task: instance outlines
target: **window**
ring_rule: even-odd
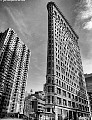
[[[59,54],[58,57],[59,59]],[[59,63],[58,62],[58,64],[59,64]]]
[[[57,47],[57,43],[56,41],[56,45]]]
[[[56,74],[58,77],[58,72],[56,70]]]
[[[57,12],[55,10],[54,12],[55,16],[57,16]]]
[[[58,18],[60,21],[60,16],[58,14]]]
[[[73,92],[73,88],[71,86],[71,92]]]
[[[78,108],[79,107],[77,102],[76,104],[76,108]]]
[[[59,88],[57,88],[57,94],[61,94],[61,89]]]
[[[82,110],[84,110],[84,106],[82,104]]]
[[[63,23],[63,20],[61,18],[61,23]]]
[[[62,74],[62,78],[63,80],[63,76]]]
[[[75,88],[76,86],[76,84],[74,83]]]
[[[68,84],[67,86],[67,91],[68,89]],[[66,80],[67,82],[67,77]]]
[[[63,94],[63,96],[67,97],[66,96],[66,91],[62,90]]]
[[[60,61],[58,59],[58,64],[60,64]]]
[[[56,50],[57,52],[57,47]]]
[[[78,97],[76,96],[75,95],[75,100],[78,101]]]
[[[62,87],[64,87],[64,83],[62,81]]]
[[[64,22],[64,26],[66,29],[66,24]]]
[[[73,86],[73,81],[72,84]]]
[[[49,93],[51,89],[50,88],[52,87],[48,86],[48,91]]]
[[[58,65],[56,65],[56,69],[58,69]]]
[[[52,96],[52,103],[54,103],[54,96]]]
[[[48,102],[49,104],[50,102],[50,96],[47,96]]]
[[[57,104],[61,104],[61,98],[57,97]]]
[[[74,99],[74,95],[72,93],[72,99]]]
[[[72,107],[75,108],[75,102],[72,102]]]
[[[54,92],[54,86],[52,86],[52,92]]]
[[[79,96],[79,102],[81,102],[81,98]]]
[[[59,84],[61,87],[61,81],[59,79]]]
[[[60,78],[60,74],[59,72],[59,76]]]
[[[67,102],[64,98],[63,101],[63,105],[67,106]]]
[[[49,54],[51,54],[51,50],[49,50]]]
[[[66,84],[64,82],[64,87],[66,90]]]
[[[71,101],[68,101],[68,106],[71,107]]]
[[[50,108],[47,108],[47,112],[50,112]]]
[[[56,82],[58,86],[58,79],[56,79],[57,82]]]
[[[69,99],[70,97],[71,99],[71,93],[68,92],[67,94]]]
[[[72,76],[70,75],[71,80],[72,78]]]
[[[89,107],[87,107],[87,111],[89,111]]]
[[[48,83],[51,83],[51,78],[49,76],[48,81]]]
[[[51,69],[49,67],[47,72],[49,73],[47,74],[51,74]]]

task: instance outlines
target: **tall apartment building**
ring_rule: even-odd
[[[81,58],[80,54],[80,50],[78,44],[78,39],[79,39],[77,35],[74,31],[73,29],[65,18],[64,16],[54,2],[50,2],[47,4],[48,16],[48,41],[47,60],[47,69],[45,89],[46,99],[45,104],[46,102],[45,108],[46,106],[45,112],[46,110],[46,117],[47,115],[50,119],[51,120],[59,120],[69,118],[69,119],[74,118],[74,120],[75,120],[80,116],[89,116],[90,112],[89,111],[88,98],[86,88],[85,78],[84,76]]]
[[[85,79],[86,83],[87,91],[89,98],[90,105],[91,113],[91,118],[92,116],[92,73],[90,74],[85,74]]]
[[[0,114],[3,115],[9,113],[23,113],[23,109],[25,89],[27,76],[28,70],[29,60],[30,52],[28,48],[20,39],[14,31],[13,29],[9,28],[4,33],[0,33]]]

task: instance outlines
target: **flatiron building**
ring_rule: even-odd
[[[86,87],[85,79],[83,71],[82,62],[80,53],[80,49],[78,44],[78,40],[79,38],[77,34],[75,32],[57,6],[54,2],[50,2],[47,4],[48,16],[48,34],[47,53],[47,64],[46,83],[44,88],[45,92],[45,105],[46,119],[55,120],[67,119],[71,119],[74,118],[74,120],[75,120],[80,116],[86,116],[86,117],[90,115],[89,105]]]
[[[0,112],[1,116],[2,116],[9,113],[18,113],[22,114],[23,113],[23,109],[24,99],[25,89],[27,77],[29,63],[30,51],[26,45],[22,42],[13,29],[9,28],[4,33],[0,33]]]

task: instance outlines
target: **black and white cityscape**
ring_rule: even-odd
[[[67,2],[64,2],[64,0],[45,1],[45,7],[41,6],[41,8],[45,9],[46,14],[45,18],[47,19],[47,23],[45,23],[44,19],[40,22],[44,21],[42,24],[44,28],[40,31],[40,27],[38,31],[37,25],[33,24],[30,25],[28,20],[22,15],[24,15],[20,9],[23,10],[25,9],[25,15],[30,16],[26,12],[25,5],[29,9],[32,7],[34,13],[37,6],[36,6],[41,0],[35,0],[35,3],[33,0],[27,1],[21,1],[21,6],[19,1],[14,2],[5,1],[7,2],[1,2],[0,14],[2,18],[0,18],[3,24],[1,25],[0,32],[1,30],[0,37],[0,120],[61,120],[92,120],[92,75],[91,64],[88,64],[88,61],[91,61],[91,46],[87,42],[88,38],[91,45],[91,20],[88,21],[88,17],[92,18],[91,11],[92,0],[88,0],[90,1],[85,0],[85,2],[81,1],[66,0]],[[74,27],[73,23],[69,22],[67,18],[68,14],[64,14],[62,10],[67,11],[66,13],[73,13],[73,11],[68,11],[67,10],[74,7],[75,2],[77,8],[78,4],[80,8],[76,12],[75,10],[78,21],[81,13],[81,20],[85,20],[82,27],[81,23],[76,23],[77,27]],[[36,36],[36,34],[31,34],[27,29],[28,27],[35,31],[37,28],[39,35],[43,35],[44,40],[38,40],[41,38]],[[3,26],[5,22],[3,22],[3,18],[7,18],[7,15],[11,17],[14,23],[15,24],[11,24],[11,18],[6,26]],[[63,4],[67,4],[67,7],[64,7],[63,10],[61,9],[59,3]],[[45,62],[41,61],[41,54],[45,56]],[[71,18],[72,15],[68,15],[72,22],[73,22],[75,18]],[[47,34],[45,34],[44,29],[47,25]],[[35,4],[35,10],[29,3]],[[40,16],[44,13],[42,9],[39,15],[36,16]],[[43,46],[43,48],[40,44],[45,44],[46,48]],[[87,10],[81,11],[82,8],[86,8]],[[24,23],[28,22],[27,28]],[[39,61],[38,62],[36,57],[39,57]],[[84,49],[88,50],[87,52],[83,51]],[[68,8],[68,3],[69,1],[69,6],[72,6]],[[14,8],[18,8],[19,12]],[[15,28],[19,27],[19,31]],[[31,40],[32,38],[35,38],[32,42]],[[32,11],[28,12],[32,14]],[[4,11],[4,17],[2,14]],[[34,19],[31,16],[30,19]],[[78,30],[81,31],[79,34]],[[85,70],[83,69],[85,65]],[[77,13],[80,11],[80,14]],[[41,65],[46,64],[43,66]],[[31,35],[35,36],[33,37]]]

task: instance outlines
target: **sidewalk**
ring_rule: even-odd
[[[1,120],[22,120],[24,119],[12,118],[2,118],[4,119],[0,119]]]

